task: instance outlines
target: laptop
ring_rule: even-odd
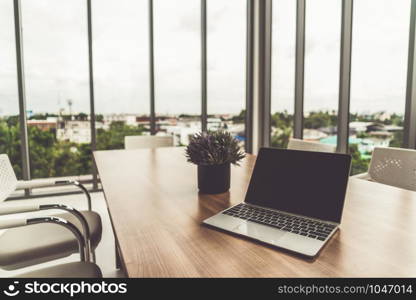
[[[250,238],[309,257],[315,257],[324,245],[334,234],[340,225],[351,164],[351,156],[345,154],[277,149],[273,148],[260,148],[244,202],[229,208],[203,221],[204,224]]]

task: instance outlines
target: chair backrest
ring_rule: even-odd
[[[306,141],[299,139],[291,138],[289,141],[287,149],[296,150],[312,151],[321,152],[327,152],[332,153],[336,152],[336,147],[331,145],[314,142]]]
[[[165,147],[173,147],[173,136],[125,136],[125,149],[131,150],[132,149],[154,148]]]
[[[9,197],[12,192],[15,191],[17,184],[17,179],[7,154],[0,154],[0,202],[2,202],[8,197]]]
[[[372,180],[385,184],[410,190],[416,191],[416,150],[395,148],[375,147],[373,151],[371,160],[368,172]]]

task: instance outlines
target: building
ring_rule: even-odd
[[[56,130],[57,126],[57,118],[55,117],[49,117],[45,120],[38,120],[34,119],[30,120],[27,120],[27,125],[30,127],[36,127],[41,130],[44,131]]]
[[[318,141],[328,136],[328,135],[323,132],[319,130],[313,129],[304,129],[303,133],[303,137],[305,140],[312,141]]]
[[[91,143],[91,136],[90,121],[63,121],[59,123],[59,127],[56,133],[57,140],[62,141],[67,141],[75,143]]]
[[[113,122],[122,122],[130,126],[136,126],[137,124],[137,119],[136,115],[132,114],[105,114],[107,115],[103,115],[103,120],[104,124],[110,124]]]
[[[369,126],[375,124],[372,122],[365,122],[355,121],[349,123],[349,128],[351,133],[360,133],[367,132]]]

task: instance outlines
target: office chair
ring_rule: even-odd
[[[378,182],[388,185],[406,189],[416,191],[416,151],[414,150],[397,148],[375,147],[373,151],[371,161],[367,172],[352,176],[355,178]]]
[[[91,211],[91,198],[86,188],[76,181],[65,181],[45,180],[39,183],[35,181],[18,181],[16,177],[9,159],[7,155],[1,153],[0,158],[0,216],[5,215],[55,209],[62,210],[66,212],[55,215],[72,223],[84,233],[86,246],[88,250],[86,255],[88,259],[90,255],[95,259],[94,250],[101,240],[102,230],[101,217],[95,212]],[[75,237],[69,232],[63,228],[46,223],[40,223],[32,226],[24,227],[19,227],[8,229],[0,235],[0,268],[7,270],[13,270],[65,257],[77,252],[77,242]],[[15,190],[27,188],[34,188],[50,186],[59,186],[62,185],[73,185],[78,187],[84,192],[87,197],[88,203],[88,211],[78,211],[68,206],[59,204],[48,204],[44,205],[30,204],[16,204],[4,203],[4,200]]]
[[[74,224],[64,219],[56,217],[37,217],[39,218],[18,219],[0,220],[0,229],[8,229],[8,230],[26,227],[32,227],[41,224],[47,224],[51,226],[57,227],[62,229],[73,235],[77,242],[78,249],[80,256],[80,262],[73,262],[59,265],[45,268],[21,274],[16,277],[21,278],[101,278],[102,274],[100,268],[95,263],[91,263],[87,255],[88,249],[85,238]],[[45,238],[49,238],[46,235]]]
[[[136,149],[154,148],[165,147],[173,147],[173,137],[171,136],[125,136],[125,149],[129,150]]]
[[[287,149],[298,150],[310,151],[323,152],[327,152],[332,153],[336,152],[336,147],[331,145],[308,141],[302,140],[300,139],[290,138]]]

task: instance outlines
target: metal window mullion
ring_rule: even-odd
[[[404,139],[403,143],[406,148],[416,149],[416,81],[415,66],[416,62],[415,58],[416,52],[415,42],[416,34],[416,0],[412,0],[411,3],[410,26],[409,31],[408,63],[407,74],[406,101],[405,108],[404,133]]]
[[[301,139],[303,138],[304,98],[304,76],[305,54],[305,13],[306,5],[305,0],[297,0],[296,17],[296,32],[295,67],[295,84],[294,123],[293,137]]]
[[[149,81],[150,87],[149,85],[150,107],[150,131],[151,135],[156,135],[156,122],[155,107],[155,103],[154,74],[154,33],[153,10],[153,0],[149,0],[148,4],[149,12]]]
[[[201,127],[202,131],[207,131],[207,4],[206,0],[201,0]]]
[[[15,34],[16,52],[17,74],[18,91],[19,111],[20,135],[21,158],[22,160],[22,176],[24,180],[31,180],[30,169],[29,147],[26,114],[25,78],[24,71],[23,43],[22,32],[22,25],[21,8],[21,4],[20,0],[14,0],[14,12]],[[25,192],[25,196],[30,196],[30,190],[26,188]]]
[[[253,103],[254,93],[253,95],[254,75],[253,73],[254,69],[254,10],[255,0],[247,0],[247,18],[246,41],[246,101],[245,124],[245,150],[248,154],[253,152]]]
[[[337,151],[343,153],[348,153],[349,123],[350,93],[351,69],[352,37],[353,21],[353,0],[343,0],[342,3],[341,30],[340,65],[339,90],[338,122],[337,135]]]
[[[92,33],[92,19],[91,0],[87,0],[87,20],[88,42],[88,53],[89,75],[89,86],[90,108],[90,119],[91,141],[91,148],[92,152],[96,150],[96,124],[95,105],[94,84],[93,61],[93,56]],[[96,190],[98,189],[98,174],[93,157],[91,157],[92,161],[93,189]]]
[[[259,146],[264,146],[266,147],[270,145],[271,109],[271,53],[272,19],[272,0],[265,0],[263,1],[259,1],[259,25],[258,32],[259,36],[258,43],[259,50],[258,81],[259,87],[258,92],[259,110],[258,108],[259,135],[258,133],[259,141]]]

